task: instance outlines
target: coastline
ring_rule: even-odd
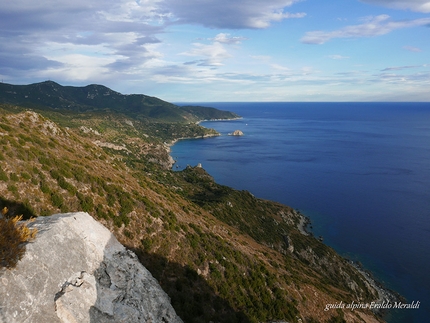
[[[377,292],[378,298],[374,300],[371,304],[376,306],[370,310],[383,319],[388,312],[387,304],[403,303],[407,300],[403,296],[396,292],[386,287],[379,281],[373,276],[372,272],[364,268],[362,264],[346,258],[339,254],[343,258],[353,267],[357,270],[369,285],[373,289]],[[313,232],[308,230],[309,225],[312,229],[311,219],[298,211],[294,210],[294,214],[300,218],[300,220],[297,226],[298,230],[304,235],[308,236],[309,235],[313,236]],[[322,237],[317,238],[322,242]],[[379,305],[381,306],[379,309]]]
[[[239,141],[225,146],[223,152],[210,151],[218,141],[231,141],[226,138],[214,139],[214,144],[209,141],[180,143],[172,148],[172,154],[177,160],[177,165],[194,164],[200,161],[209,168],[219,183],[252,191],[255,195],[281,202],[300,210],[312,219],[312,225],[307,228],[317,237],[322,234],[325,244],[332,246],[347,259],[362,263],[383,285],[399,293],[408,300],[421,300],[420,310],[412,311],[388,311],[387,321],[401,323],[414,320],[418,322],[429,316],[429,279],[425,273],[429,260],[422,256],[430,238],[420,234],[419,229],[428,229],[428,220],[421,211],[426,203],[423,199],[424,192],[417,191],[420,182],[419,175],[430,155],[419,150],[420,140],[415,144],[413,138],[422,138],[423,132],[403,129],[400,133],[392,126],[404,116],[411,116],[402,122],[412,126],[422,121],[409,112],[419,111],[425,115],[429,113],[424,104],[412,104],[410,111],[407,103],[357,103],[345,104],[313,103],[305,107],[303,103],[285,103],[269,104],[257,103],[243,104],[213,104],[216,108],[234,111],[246,119],[228,123],[205,123],[201,125],[219,130],[223,135],[250,120],[249,129],[265,136],[250,138],[250,144],[263,143],[260,147],[244,147]],[[355,189],[348,185],[342,190],[344,182],[352,177],[357,180],[360,187],[365,188],[375,183],[382,177],[386,179],[375,193],[368,189],[360,191],[360,199],[354,193]],[[359,152],[380,147],[380,158],[373,155],[362,159],[352,158],[344,152],[353,148],[346,143],[356,143]],[[350,137],[341,139],[344,146],[339,146],[335,140],[320,150],[325,152],[318,156],[319,148],[313,144],[321,139],[315,135],[327,134],[327,138],[336,139],[340,133],[350,134]],[[279,184],[269,186],[270,181],[252,186],[256,181],[252,177],[252,173],[279,178]],[[233,164],[233,157],[242,157],[250,162],[243,166],[243,175],[231,173],[231,169],[242,166]],[[336,201],[326,190],[320,191],[326,187],[335,192],[351,196],[351,201],[342,200]],[[410,146],[411,156],[392,159],[395,151]],[[401,167],[402,163],[414,172],[397,174],[389,166]],[[366,167],[374,167],[381,157],[384,162],[379,172],[365,172]],[[398,197],[407,192],[418,203],[408,206],[408,202]],[[281,173],[281,160],[271,161],[277,152],[285,159],[285,174]],[[332,168],[333,163],[326,162],[335,155],[342,161],[338,169]],[[209,153],[218,157],[212,164],[204,164],[205,156]],[[403,182],[412,184],[400,191],[391,191],[389,187],[397,187]],[[382,132],[381,128],[391,136],[374,138],[366,135]],[[343,123],[338,123],[339,119],[348,119],[355,126],[351,129]],[[420,162],[410,166],[405,162],[418,155]],[[314,129],[302,128],[310,121],[319,126]],[[355,127],[363,124],[370,126],[361,128],[363,132],[354,132]],[[395,140],[408,131],[405,142]],[[257,167],[257,157],[268,163]],[[334,174],[337,179],[326,184],[327,179]],[[276,148],[275,144],[284,142],[289,145],[283,146]],[[265,149],[264,138],[272,140]],[[369,198],[368,203],[352,205]],[[266,187],[276,187],[276,191],[270,192]],[[364,221],[372,221],[372,226],[364,225]],[[252,156],[255,150],[259,153],[254,160]],[[421,223],[423,228],[408,224]],[[358,111],[366,111],[366,115],[359,115]],[[234,155],[238,150],[242,152],[242,156]],[[396,203],[385,203],[394,198]],[[396,223],[404,228],[399,231]],[[229,166],[224,172],[223,165]],[[391,146],[397,141],[399,146]],[[428,172],[423,172],[423,176],[428,176]],[[318,169],[326,171],[316,173]],[[273,119],[273,126],[268,121]],[[187,150],[192,154],[187,157]],[[350,170],[358,170],[357,174]]]
[[[215,130],[216,132],[217,133],[210,134],[206,134],[202,136],[188,137],[182,137],[174,139],[169,142],[164,142],[163,145],[169,157],[169,161],[168,161],[170,166],[169,169],[171,169],[176,162],[171,155],[171,147],[176,143],[181,140],[203,139],[206,138],[221,136],[219,132]],[[196,121],[195,124],[200,124],[201,122],[212,121],[231,121],[236,120],[243,119],[243,117],[236,117],[238,118],[224,119],[207,119]]]
[[[196,124],[200,124],[201,122],[216,121],[230,121],[243,119],[243,117],[240,117],[239,115],[239,117],[227,119],[206,119],[197,121]]]
[[[167,143],[166,141],[164,144],[167,148],[168,146],[169,151],[168,151],[170,154],[170,147],[174,145],[176,143],[181,140],[182,140],[201,139],[220,136],[222,135],[219,133],[215,133],[217,134],[207,134],[202,136],[190,137],[181,137],[173,140]]]
[[[372,300],[371,304],[383,304],[399,302],[405,302],[405,298],[398,293],[389,289],[376,279],[371,272],[363,267],[362,265],[344,257],[337,252],[340,257],[344,259],[353,267],[357,270],[369,285],[378,295],[377,299]],[[313,236],[311,219],[297,210],[293,210],[294,214],[300,218],[298,225],[297,223],[297,228],[302,235],[309,236]],[[168,144],[169,154],[170,158],[170,147],[180,140],[195,139],[203,139],[203,138],[220,136],[222,134],[210,134],[202,136],[184,138],[180,138],[173,140]],[[380,318],[385,321],[385,316],[389,310],[385,308],[380,307],[376,308],[372,308],[371,311]],[[220,119],[202,120],[195,123],[197,124],[207,121],[226,121],[243,119],[243,116],[238,118],[230,119]],[[314,238],[320,240],[323,244],[323,236]]]

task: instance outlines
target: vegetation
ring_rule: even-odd
[[[7,218],[8,208],[4,207],[1,212],[0,223],[0,268],[5,268],[9,269],[14,268],[19,260],[21,259],[25,252],[25,244],[35,239],[37,233],[37,229],[32,229],[28,227],[29,221],[24,222],[20,222],[22,219],[22,215],[9,218]]]
[[[190,167],[180,172],[172,172],[165,143],[183,137],[207,135],[210,131],[192,123],[151,122],[138,116],[131,119],[131,112],[125,113],[89,110],[83,95],[79,112],[38,108],[31,111],[12,105],[0,105],[0,207],[8,207],[10,215],[23,214],[23,219],[71,211],[86,211],[109,228],[124,245],[133,250],[169,295],[176,311],[185,322],[264,322],[284,320],[291,322],[325,322],[343,319],[343,313],[323,311],[324,304],[352,300],[373,300],[374,292],[351,265],[314,237],[303,235],[298,229],[301,215],[290,207],[256,198],[249,192],[236,190],[217,184],[202,168]],[[96,87],[84,88],[87,96]],[[186,113],[196,114],[194,107]],[[78,101],[74,94],[68,99]],[[318,302],[312,301],[317,292]],[[58,85],[47,83],[40,87]],[[98,92],[106,89],[97,87]]]
[[[98,112],[122,113],[132,118],[147,119],[159,122],[193,122],[205,119],[226,119],[238,117],[236,114],[226,111],[221,111],[216,109],[199,107],[199,108],[190,107],[182,108],[157,98],[144,95],[123,95],[104,86],[100,85],[90,85],[83,87],[62,86],[52,81],[45,82],[27,85],[14,85],[3,83],[0,84],[0,103],[11,104],[29,108],[40,108],[66,111],[74,113],[81,112],[97,113]]]

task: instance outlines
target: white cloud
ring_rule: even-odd
[[[339,60],[348,59],[351,57],[339,55],[335,54],[337,55],[329,55],[328,57],[334,60]]]
[[[47,69],[39,72],[39,76],[51,79],[55,79],[60,78],[64,80],[77,81],[82,81],[106,78],[109,71],[106,65],[112,62],[113,58],[106,58],[102,59],[99,57],[91,57],[80,54],[69,54],[58,57],[53,57],[53,59],[62,63],[61,67]]]
[[[11,79],[22,77],[21,69],[45,71],[49,73],[57,72],[58,81],[69,79],[71,75],[76,75],[78,81],[86,77],[91,78],[96,70],[103,74],[107,71],[116,72],[132,73],[144,63],[161,55],[156,49],[157,44],[161,42],[156,36],[164,31],[163,21],[167,20],[170,13],[163,13],[157,9],[158,0],[143,0],[139,1],[125,0],[107,0],[103,1],[95,0],[42,0],[38,1],[26,0],[18,0],[3,2],[0,11],[0,44],[0,73]],[[69,69],[71,62],[78,74]],[[87,64],[85,62],[93,62],[95,67]],[[64,71],[63,75],[58,71]]]
[[[404,46],[403,49],[413,52],[421,52],[423,51],[419,48],[411,46]]]
[[[428,66],[426,65],[414,65],[410,66],[400,66],[384,68],[382,71],[396,71],[410,69],[414,69]]]
[[[36,70],[59,71],[63,68],[67,71],[65,58],[75,55],[87,56],[91,62],[93,57],[100,57],[99,63],[106,63],[102,72],[106,69],[112,74],[123,73],[129,75],[146,66],[150,61],[159,59],[162,55],[156,48],[163,45],[160,35],[172,24],[188,23],[217,28],[266,28],[273,22],[285,19],[304,17],[304,13],[295,14],[286,12],[286,8],[301,0],[267,0],[263,2],[256,0],[229,1],[225,0],[189,0],[185,1],[169,0],[38,0],[3,1],[0,10],[0,73],[10,80],[21,78],[24,71]],[[219,32],[212,40],[214,45],[197,45],[185,55],[196,57],[195,65],[212,66],[220,66],[229,55],[222,45],[239,44],[247,38]],[[93,69],[83,63],[78,68],[80,77],[93,75]]]
[[[195,57],[200,57],[199,59],[186,63],[188,65],[193,65],[193,64],[201,66],[219,66],[223,65],[223,61],[231,56],[222,44],[218,42],[213,42],[215,43],[207,45],[199,43],[193,43],[194,48],[189,51],[181,53],[183,55]]]
[[[360,1],[371,4],[383,6],[397,9],[401,9],[405,10],[406,9],[419,12],[428,13],[430,12],[430,1],[426,0],[360,0]]]
[[[272,57],[267,55],[251,55],[250,57],[256,60],[265,62],[270,61]]]
[[[356,38],[380,36],[392,32],[393,30],[430,24],[430,18],[424,18],[412,20],[392,21],[388,15],[381,15],[373,17],[366,17],[363,24],[348,26],[338,30],[332,31],[315,31],[307,32],[301,40],[301,42],[308,44],[323,44],[331,39],[342,38]]]
[[[247,39],[248,38],[236,36],[230,36],[230,34],[226,33],[219,33],[213,38],[209,40],[216,42],[228,44],[238,44]]]
[[[198,0],[189,0],[185,1],[171,0],[164,0],[160,2],[160,8],[167,12],[171,12],[177,23],[197,24],[212,28],[225,28],[230,29],[253,28],[257,29],[269,27],[271,23],[291,18],[301,18],[305,16],[305,13],[293,13],[285,12],[284,9],[301,0],[244,0],[240,1],[224,0],[208,0],[204,1]]]

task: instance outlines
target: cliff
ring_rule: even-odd
[[[15,269],[2,271],[0,279],[0,322],[4,323],[75,322],[163,322],[178,323],[183,321],[176,315],[168,297],[147,269],[141,265],[134,253],[125,249],[110,232],[87,213],[79,212],[37,218],[31,225],[38,229],[37,239],[26,246],[26,253]]]

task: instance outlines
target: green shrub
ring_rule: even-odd
[[[40,188],[43,193],[48,194],[52,191],[51,190],[49,186],[45,181],[41,181],[40,184]]]
[[[18,188],[14,185],[13,184],[9,184],[8,186],[8,190],[13,193],[17,193],[18,192]]]
[[[64,177],[60,176],[57,180],[58,183],[60,187],[68,191],[71,195],[75,195],[77,191],[75,187],[71,184],[66,181]]]
[[[85,196],[81,193],[79,192],[75,194],[80,202],[81,207],[84,212],[91,212],[94,208],[94,204],[93,199],[89,196]]]
[[[12,131],[12,128],[9,126],[5,124],[1,123],[0,124],[0,128],[4,129],[6,131]]]
[[[147,239],[143,239],[142,238],[141,243],[143,247],[146,252],[150,251],[151,247],[153,243],[151,238],[145,238]]]
[[[22,172],[21,175],[22,178],[26,180],[27,180],[31,179],[31,175],[25,172]]]
[[[98,218],[102,218],[107,220],[108,219],[108,215],[104,212],[104,207],[102,206],[104,205],[98,204],[95,209],[96,210],[96,214]]]
[[[131,231],[125,230],[124,229],[124,234],[127,238],[131,239],[135,238],[134,237],[133,233],[129,232]]]
[[[115,196],[112,194],[108,194],[106,198],[108,206],[113,207],[116,201],[116,200]]]
[[[51,197],[52,205],[58,208],[61,208],[64,202],[63,197],[59,194],[57,192],[53,192],[51,195]]]
[[[19,179],[16,173],[10,173],[10,174],[9,176],[11,181],[19,181]]]
[[[3,170],[3,169],[0,168],[0,180],[3,181],[8,181],[8,179],[9,179],[7,175]]]
[[[50,158],[48,158],[44,156],[39,156],[38,159],[41,164],[46,167],[51,166],[52,164]]]

